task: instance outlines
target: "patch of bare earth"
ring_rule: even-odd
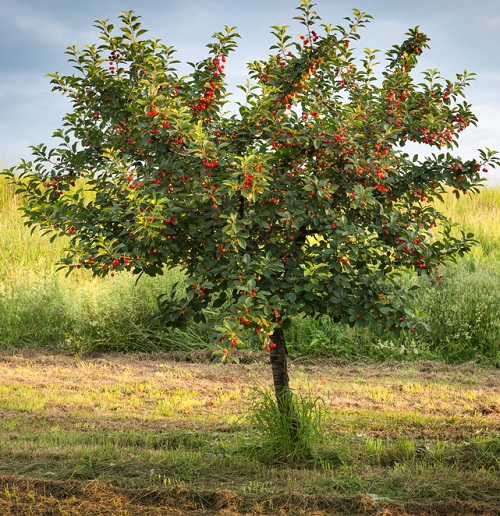
[[[226,516],[241,514],[264,515],[305,515],[316,516],[337,515],[412,516],[498,516],[500,512],[483,504],[462,501],[402,504],[390,501],[378,501],[367,495],[355,495],[332,497],[322,495],[313,497],[294,493],[279,496],[245,499],[238,493],[225,489],[208,492],[195,492],[183,487],[160,491],[147,489],[121,489],[99,481],[83,482],[70,481],[66,482],[29,479],[0,476],[0,513],[4,516],[37,515],[84,516],[140,516],[198,514],[215,514]]]

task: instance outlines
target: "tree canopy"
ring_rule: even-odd
[[[413,270],[435,282],[440,263],[468,251],[471,236],[453,237],[450,224],[434,204],[449,187],[458,195],[477,191],[483,168],[499,163],[494,151],[478,151],[478,159],[464,160],[454,154],[460,132],[477,120],[463,96],[474,74],[465,71],[449,81],[433,70],[414,73],[420,56],[428,48],[429,38],[417,27],[409,30],[404,42],[389,49],[381,66],[377,50],[356,51],[353,47],[371,16],[355,9],[343,26],[322,23],[310,0],[301,0],[296,18],[303,28],[303,35],[293,38],[282,25],[271,27],[276,40],[267,59],[248,63],[249,81],[242,88],[245,100],[230,110],[224,66],[237,46],[238,35],[231,26],[215,34],[206,58],[192,65],[191,72],[183,77],[177,72],[174,48],[148,37],[134,12],[121,12],[118,32],[110,21],[96,21],[101,44],[67,48],[73,75],[51,74],[53,89],[69,97],[72,105],[56,135],[61,143],[54,148],[34,147],[34,159],[9,172],[25,199],[26,222],[70,241],[61,263],[69,271],[83,266],[102,276],[124,270],[155,275],[167,268],[180,267],[186,272],[185,291],[160,299],[162,316],[168,324],[208,320],[225,362],[246,331],[254,331],[275,360],[284,361],[283,330],[295,314],[326,315],[342,323],[412,331],[416,324],[407,306],[408,296],[397,277],[400,270]],[[404,151],[410,141],[432,149],[433,153],[419,157]]]

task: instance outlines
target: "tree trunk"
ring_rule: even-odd
[[[289,378],[287,368],[287,352],[285,343],[284,330],[280,327],[274,330],[274,331],[270,336],[271,343],[275,345],[270,348],[270,358],[272,369],[274,386],[277,399],[280,400],[285,392],[289,389]]]
[[[294,413],[292,394],[289,385],[289,379],[287,367],[287,352],[283,327],[277,327],[270,336],[271,343],[276,346],[271,346],[270,353],[270,360],[272,369],[274,388],[279,410],[284,420],[290,422],[290,436],[295,442],[298,437],[298,427],[299,425]]]

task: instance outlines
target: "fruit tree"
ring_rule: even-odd
[[[33,159],[8,172],[25,199],[26,223],[70,239],[60,263],[70,271],[83,266],[102,276],[125,270],[156,276],[166,268],[179,267],[185,272],[185,291],[160,299],[161,314],[166,323],[209,322],[223,362],[234,359],[233,349],[252,331],[269,352],[277,398],[286,405],[289,391],[284,330],[296,314],[326,315],[338,322],[385,329],[414,331],[415,322],[407,306],[408,297],[396,273],[410,269],[435,281],[439,264],[470,249],[471,238],[452,236],[451,225],[432,202],[450,188],[458,195],[477,191],[483,168],[499,162],[493,151],[478,151],[478,159],[464,160],[453,154],[460,132],[477,121],[462,94],[474,75],[465,72],[448,81],[435,71],[415,72],[415,68],[430,39],[417,28],[408,31],[406,40],[388,50],[384,66],[377,63],[378,51],[352,49],[361,29],[372,17],[355,9],[342,27],[322,23],[310,0],[301,0],[297,10],[303,34],[293,39],[282,26],[271,27],[276,40],[267,59],[251,62],[243,101],[228,108],[224,65],[235,49],[238,35],[232,27],[215,34],[206,58],[193,65],[190,73],[182,77],[177,71],[173,48],[147,36],[134,12],[121,12],[118,32],[109,21],[96,22],[101,44],[67,49],[74,71],[72,75],[51,74],[53,89],[69,97],[72,106],[55,135],[60,140],[56,148],[33,147]],[[432,151],[418,157],[404,151],[410,141]]]

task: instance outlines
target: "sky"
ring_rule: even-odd
[[[272,25],[291,25],[290,34],[294,36],[302,31],[293,19],[299,0],[85,0],[0,0],[0,153],[0,160],[5,168],[18,164],[21,158],[30,159],[30,145],[53,144],[52,133],[61,126],[62,117],[70,108],[67,100],[51,90],[49,72],[72,73],[64,52],[68,46],[98,43],[98,31],[93,26],[94,21],[106,19],[116,21],[120,12],[132,10],[141,17],[143,27],[148,29],[150,37],[158,38],[177,49],[177,58],[183,62],[203,60],[207,55],[206,44],[210,42],[212,34],[230,26],[237,26],[241,38],[236,52],[228,61],[226,69],[228,82],[237,99],[237,84],[245,84],[247,62],[266,57],[273,40],[269,30]],[[479,127],[470,127],[461,134],[458,154],[467,159],[477,157],[476,148],[500,149],[500,2],[496,0],[421,0],[412,2],[397,0],[315,0],[315,9],[325,23],[339,24],[357,8],[372,15],[374,19],[361,33],[361,40],[353,45],[361,49],[367,47],[386,51],[394,44],[403,42],[407,29],[417,26],[431,38],[430,47],[421,58],[420,70],[437,69],[447,78],[452,79],[465,69],[478,75],[467,91],[467,98],[479,120]],[[500,169],[485,175],[491,184],[500,184]]]

